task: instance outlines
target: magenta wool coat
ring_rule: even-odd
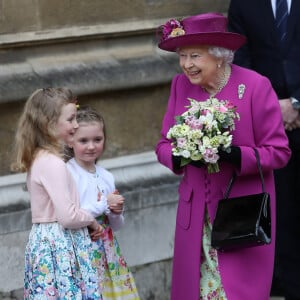
[[[290,151],[284,128],[277,96],[274,92],[268,79],[253,71],[232,65],[232,72],[228,83],[215,97],[221,100],[229,100],[236,106],[241,120],[236,122],[236,128],[233,132],[233,145],[241,147],[241,168],[236,170],[238,175],[231,192],[230,196],[234,197],[251,193],[260,193],[262,188],[253,147],[258,149],[265,178],[266,190],[271,194],[272,228],[272,241],[270,245],[251,248],[225,253],[218,253],[218,259],[221,278],[228,300],[268,300],[271,286],[274,260],[275,214],[275,190],[273,178],[273,169],[281,168],[287,164],[290,156]],[[211,220],[214,218],[218,202],[223,196],[227,185],[234,170],[232,165],[225,162],[220,162],[220,173],[208,174],[206,168],[199,168],[189,165],[183,168],[182,172],[183,176],[179,186],[179,199],[177,212],[174,250],[171,300],[199,300],[200,262],[203,224],[206,206]],[[173,171],[172,160],[171,144],[166,135],[169,129],[175,122],[174,117],[183,113],[189,103],[188,98],[193,98],[199,101],[207,100],[208,95],[200,86],[192,85],[184,74],[179,74],[173,78],[169,100],[161,131],[162,136],[156,147],[156,152],[159,162]],[[239,100],[238,90],[241,85],[245,85],[244,92]]]

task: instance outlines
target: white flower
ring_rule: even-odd
[[[181,153],[181,155],[185,158],[190,158],[191,154],[190,151],[186,150],[183,150]]]

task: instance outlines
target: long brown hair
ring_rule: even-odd
[[[39,89],[32,93],[26,102],[17,127],[15,138],[15,161],[12,165],[12,170],[23,172],[28,170],[38,150],[44,149],[53,153],[61,153],[61,146],[55,134],[55,126],[61,113],[63,106],[72,103],[76,103],[76,99],[71,91],[66,88],[47,88],[45,89]]]

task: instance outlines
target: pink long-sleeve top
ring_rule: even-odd
[[[32,217],[32,223],[44,223],[57,222],[61,224],[64,228],[75,229],[87,226],[92,224],[96,221],[93,216],[83,209],[80,209],[79,197],[74,180],[66,167],[66,165],[62,159],[55,155],[42,150],[37,156],[34,161],[27,176],[27,185],[30,196]]]

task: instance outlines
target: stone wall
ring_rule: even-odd
[[[228,1],[170,0],[122,1],[68,0],[0,0],[0,141],[0,175],[10,174],[11,152],[16,124],[26,98],[37,88],[53,86],[68,86],[79,96],[79,103],[89,104],[100,110],[106,119],[110,140],[105,156],[107,158],[152,150],[159,136],[161,121],[167,102],[171,78],[179,71],[176,56],[157,49],[156,28],[170,18],[176,16],[183,16],[210,11],[226,12]]]
[[[210,11],[218,11],[222,12],[226,11],[228,1],[220,0],[125,0],[121,1],[117,0],[103,0],[99,1],[95,0],[50,0],[0,0],[0,34],[15,33],[19,33],[33,31],[37,32],[64,28],[84,26],[90,26],[100,24],[117,23],[125,21],[143,20],[149,20],[157,18],[167,18],[175,16],[182,16]]]

